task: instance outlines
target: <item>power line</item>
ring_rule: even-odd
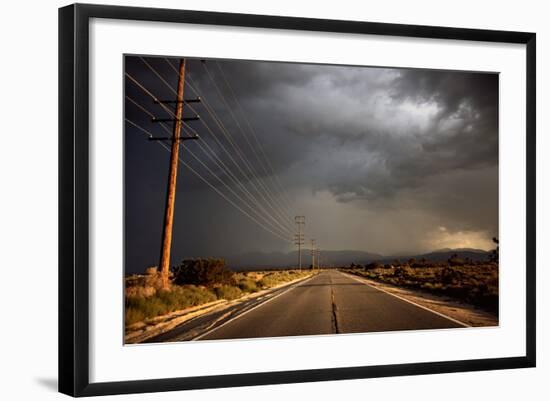
[[[287,219],[280,213],[266,197],[270,197],[269,193],[267,193],[261,179],[255,175],[255,174],[236,144],[233,140],[228,130],[206,99],[204,98],[204,102],[205,108],[226,139],[235,151],[237,155],[251,174],[252,179],[239,167],[233,159],[233,161],[237,166],[245,179],[249,180],[258,194],[263,200],[277,215],[287,226],[291,231],[291,226]],[[258,187],[260,186],[263,190],[263,194]],[[256,180],[257,185],[251,180]],[[189,78],[192,83],[192,77]],[[193,88],[192,84],[188,85]]]
[[[289,239],[273,231],[264,225],[234,202],[199,173],[190,165],[178,156],[179,161],[190,171],[202,181],[238,210],[265,230],[276,236],[281,239],[288,242]],[[141,128],[140,130],[150,136],[152,136],[152,133],[130,120],[125,119],[133,125]],[[165,144],[161,142],[157,142],[167,150],[170,151],[170,148]]]
[[[265,173],[270,177],[275,187],[279,187],[279,192],[284,203],[286,203],[286,207],[290,209],[290,201],[286,191],[282,185],[278,177],[275,173],[274,169],[261,144],[255,131],[252,126],[233,89],[229,82],[229,81],[219,62],[215,59],[215,63],[223,79],[238,108],[240,113],[255,141],[265,161],[265,165],[261,163],[257,153],[255,154],[263,168]],[[264,166],[267,165],[271,171],[271,175]]]
[[[259,159],[252,145],[249,140],[247,135],[244,134],[244,132],[233,111],[222,92],[215,81],[206,64],[206,62],[201,62],[207,74],[215,89],[223,103],[226,107],[237,126],[242,135],[252,151],[256,156]],[[268,188],[262,183],[264,182],[259,181],[262,187],[265,192],[270,198],[273,203],[275,209],[280,213],[286,214],[283,212],[281,212],[281,207],[278,203],[274,198],[274,196]],[[247,160],[246,162],[247,166],[252,174],[259,180],[258,176],[254,173]],[[241,155],[241,150],[234,146],[236,151]],[[286,218],[290,221],[290,216],[287,214]]]
[[[237,198],[267,224],[283,235],[288,236],[288,232],[281,231],[281,229],[275,226],[261,214],[252,206],[241,197],[219,177],[190,150],[192,149],[188,149],[189,154],[206,169],[212,175],[219,181]],[[152,113],[129,96],[126,96],[127,99],[152,118],[155,115]],[[127,118],[128,122],[149,135],[151,133]],[[201,142],[197,142],[202,151],[215,162],[204,148]],[[158,124],[167,132],[170,132],[169,128],[163,123]],[[197,135],[195,130],[190,127],[189,128]],[[262,210],[267,214],[265,209]],[[229,176],[233,181],[233,177]],[[208,147],[205,141],[204,144]],[[217,162],[218,168],[220,165]],[[227,174],[227,172],[223,171]]]
[[[201,99],[207,111],[210,115],[215,123],[221,131],[225,138],[233,148],[243,163],[250,173],[252,177],[263,190],[268,199],[264,195],[242,169],[232,160],[234,164],[236,164],[243,177],[251,183],[256,191],[266,203],[277,215],[279,217],[291,232],[293,230],[289,220],[288,213],[281,212],[276,206],[276,203],[271,192],[269,192],[261,179],[254,171],[251,165],[241,151],[237,144],[233,140],[228,130],[223,122],[217,115],[213,108],[203,95]],[[187,84],[197,95],[198,93],[197,89],[193,86],[193,79],[189,73]],[[166,57],[165,60],[170,67],[175,71],[176,70],[172,63]],[[219,92],[219,90],[216,86],[216,90]],[[219,140],[215,137],[220,145]],[[284,216],[286,213],[287,217]],[[215,82],[212,83],[216,85]]]
[[[287,234],[275,226],[268,220],[251,206],[241,197],[224,181],[217,175],[198,157],[189,149],[188,150],[189,154],[210,173],[214,177],[225,187],[238,199],[260,218],[274,230],[280,233],[281,235],[286,236]]]
[[[136,79],[127,73],[126,75],[141,89],[156,102],[160,104],[168,113],[175,117],[175,113],[171,110],[163,104],[159,102],[157,97],[150,91],[146,88]],[[258,200],[252,197],[253,200],[275,223],[286,231],[289,236],[293,233],[290,230],[277,221],[261,204]],[[240,167],[219,141],[208,125],[204,123],[211,136],[214,138],[238,168]],[[233,180],[238,185],[247,193],[247,197],[251,197],[252,195],[238,180],[234,174],[228,169]],[[150,117],[155,118],[154,114],[145,109],[143,106],[138,104],[135,100],[131,99],[132,103],[137,105],[141,110],[146,112]],[[189,125],[184,122],[183,123],[186,127],[192,129],[197,134]],[[209,146],[207,146],[220,161],[219,157],[213,152]],[[193,88],[191,88],[197,96],[198,92]],[[196,113],[195,109],[190,106],[189,107]],[[206,146],[207,142],[203,142]],[[198,146],[202,148],[202,144]],[[241,169],[241,173],[245,176]]]
[[[215,114],[215,113],[207,102],[205,97],[200,97],[206,109],[213,119],[216,124],[217,124],[228,141],[233,147],[245,166],[249,169],[250,173],[258,180],[258,184],[263,187],[263,184],[255,175],[247,161],[242,155],[239,150],[233,142],[229,133],[219,118]],[[268,207],[272,208],[278,218],[282,218],[282,221],[285,225],[285,229],[292,233],[291,228],[286,224],[286,219],[281,215],[278,212],[269,201],[264,196],[244,172],[238,164],[221,143],[207,125],[208,124],[204,123],[207,128],[218,143],[224,150],[239,170],[245,179],[249,181],[256,191],[264,201]],[[160,78],[163,83],[173,92],[173,89],[157,70],[152,65],[148,63],[142,58],[142,60],[150,70],[154,72],[156,76]],[[191,83],[187,82],[188,85],[198,97],[198,92]],[[166,57],[165,61],[176,71],[174,67]],[[190,105],[187,106],[196,113],[196,110]],[[254,202],[259,202],[256,198]],[[276,222],[280,225],[282,223]]]
[[[302,256],[301,251],[302,247],[304,244],[304,234],[302,231],[302,226],[305,226],[305,216],[301,215],[303,216],[295,216],[295,224],[296,224],[298,228],[298,232],[295,236],[295,243],[298,247],[298,262],[299,268],[301,271],[302,265]]]
[[[189,154],[228,190],[236,198],[249,209],[250,213],[245,210],[194,169],[190,164],[182,160],[178,148],[177,159],[195,175],[234,207],[265,230],[279,238],[288,241],[289,239],[281,229],[288,230],[288,226],[282,225],[264,208],[255,196],[251,194],[213,149],[204,141],[204,145],[198,142],[200,148],[231,181],[237,184],[239,188],[261,211],[256,210],[240,196],[223,180],[188,148]],[[275,202],[273,192],[262,181],[254,171],[250,163],[231,137],[227,128],[211,106],[205,101],[205,108],[211,117],[257,183],[265,193],[265,197],[253,180],[249,180],[247,175],[233,157],[222,144],[206,122],[201,120],[203,124],[242,175],[254,188],[257,193],[277,215],[286,224],[290,223],[281,215],[280,206]],[[169,103],[174,103],[178,106],[183,106],[184,101],[183,96],[178,95],[160,73],[148,62],[144,59],[140,58],[149,69],[174,93],[178,96],[178,100],[161,100],[130,74],[126,72],[125,75],[169,114],[175,117],[175,119],[160,119],[133,99],[127,96],[128,100],[151,118],[153,122],[158,122],[165,131],[170,132],[163,122],[170,120],[180,127],[184,126],[197,134],[195,130],[187,124],[182,116],[175,115],[172,110],[164,104]],[[258,153],[254,151],[253,146],[244,133],[233,112],[229,109],[234,119],[265,173],[273,179],[268,173],[265,165],[261,163]],[[125,120],[150,138],[154,138],[152,133],[129,119]],[[183,76],[183,87],[186,83],[194,93],[198,95],[198,91]],[[215,82],[213,82],[224,103],[229,106]],[[264,217],[262,211],[281,228],[274,226],[272,222]],[[303,243],[303,237],[298,234],[298,241]],[[164,148],[169,149],[164,143],[158,142]],[[192,105],[187,106],[196,113]],[[189,102],[203,100],[198,98]],[[179,134],[171,139],[180,138]],[[263,152],[256,136],[256,141]],[[171,67],[173,64],[166,60]]]
[[[266,176],[271,176],[259,156],[259,152],[253,146],[238,120],[232,108],[223,94],[221,90],[216,83],[212,75],[209,70],[205,61],[204,60],[203,64],[208,76],[212,82],[216,90],[226,107],[229,111],[231,116],[235,122],[238,128],[252,152],[255,156],[258,163],[263,169]],[[225,75],[221,69],[219,63],[215,62],[222,75],[224,81],[230,92],[230,94],[239,108],[240,106],[232,89]],[[271,195],[274,197],[276,196],[271,191],[268,186],[266,186]],[[263,150],[263,147],[257,142],[259,150]],[[277,206],[282,207],[282,203]],[[246,116],[243,115],[243,116],[246,121]]]

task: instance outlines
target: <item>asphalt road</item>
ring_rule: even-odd
[[[149,342],[191,340],[209,340],[326,334],[428,329],[457,328],[463,326],[454,321],[379,290],[339,271],[324,271],[319,274],[294,285],[280,289],[260,298],[255,298],[228,310],[194,320],[158,337],[149,340]]]

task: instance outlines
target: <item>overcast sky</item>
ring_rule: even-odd
[[[227,198],[220,194],[180,163],[178,176],[172,254],[172,264],[185,257],[225,256],[254,251],[289,251],[294,249],[286,226],[293,226],[294,215],[306,215],[306,239],[315,238],[322,249],[370,251],[387,255],[417,253],[444,248],[491,248],[491,238],[498,235],[498,74],[220,60],[187,60],[186,99],[195,97],[194,88],[204,100],[203,104],[190,103],[202,119],[188,123],[200,136],[199,141],[185,141],[179,154],[192,168]],[[129,271],[142,271],[146,266],[158,264],[170,153],[130,123],[125,124],[125,178],[126,266]],[[158,99],[174,99],[175,95],[153,71],[157,71],[172,89],[177,87],[176,60],[170,66],[164,58],[145,58],[150,68],[139,57],[126,57],[126,71]],[[126,98],[125,106],[127,118],[157,136],[169,135],[145,113]],[[130,80],[126,78],[126,94],[158,117],[169,117],[167,113]],[[186,104],[185,117],[195,113]],[[193,135],[187,128],[181,135]]]

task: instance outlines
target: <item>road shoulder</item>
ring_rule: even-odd
[[[492,314],[477,308],[471,305],[459,302],[451,298],[439,296],[423,292],[395,286],[379,282],[363,277],[344,272],[340,273],[382,291],[416,304],[422,307],[472,327],[492,327],[499,325],[498,318]]]

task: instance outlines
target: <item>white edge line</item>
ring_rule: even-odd
[[[212,333],[228,324],[237,319],[242,317],[252,311],[260,307],[285,294],[300,285],[309,281],[314,278],[316,274],[312,276],[293,285],[287,289],[263,302],[261,302],[257,305],[230,319],[220,325],[209,330],[193,338],[188,341],[194,341],[199,340],[204,337]]]
[[[420,308],[433,313],[465,327],[471,328],[472,326],[451,317],[419,304],[405,298],[397,295],[385,290],[374,286],[367,282],[363,279],[351,274],[340,271],[343,274],[363,284],[397,298]]]

